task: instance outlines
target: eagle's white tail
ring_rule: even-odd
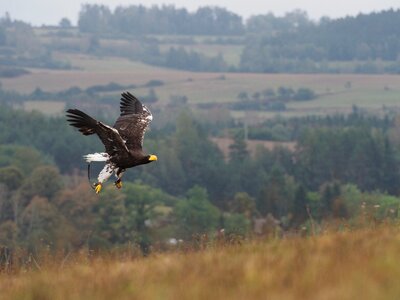
[[[95,153],[91,154],[88,154],[83,156],[84,159],[89,163],[95,161],[99,162],[104,161],[108,161],[109,159],[109,155],[106,153]]]

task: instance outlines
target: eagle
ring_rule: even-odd
[[[157,160],[157,156],[152,154],[145,154],[142,148],[144,136],[145,132],[153,118],[149,109],[145,106],[134,96],[128,92],[121,93],[120,110],[120,115],[113,127],[96,120],[85,113],[77,109],[68,109],[66,114],[67,120],[71,126],[78,128],[83,135],[88,135],[97,134],[105,147],[105,152],[84,155],[84,159],[89,163],[93,161],[99,161],[107,163],[98,175],[97,181],[94,185],[95,193],[100,193],[103,184],[114,172],[117,179],[114,183],[119,190],[122,186],[122,176],[126,169],[140,165],[149,163]]]

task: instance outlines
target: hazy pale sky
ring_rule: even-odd
[[[77,20],[79,11],[82,4],[87,3],[93,3],[104,4],[112,8],[121,5],[142,4],[148,6],[155,4],[173,4],[179,8],[184,7],[191,11],[195,10],[200,6],[217,6],[224,7],[246,18],[255,14],[261,14],[272,12],[276,15],[282,15],[286,12],[298,9],[307,11],[309,16],[314,19],[318,19],[322,16],[328,16],[333,18],[342,17],[348,15],[355,15],[361,12],[366,13],[392,8],[396,9],[400,9],[400,0],[394,0],[318,0],[285,0],[273,1],[251,0],[169,0],[160,1],[154,0],[143,1],[137,0],[0,0],[0,16],[4,16],[5,12],[9,12],[12,18],[26,21],[34,25],[39,25],[46,24],[53,25],[58,23],[62,17],[68,17],[75,25]]]

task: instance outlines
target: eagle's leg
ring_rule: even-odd
[[[119,189],[122,188],[122,177],[125,171],[125,169],[119,168],[118,167],[115,171],[115,175],[117,178],[118,179],[114,182],[115,186]]]
[[[98,182],[94,185],[96,193],[97,194],[101,192],[103,182],[105,182],[112,174],[114,170],[114,167],[110,164],[106,164],[98,176]]]

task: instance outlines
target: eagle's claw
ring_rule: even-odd
[[[120,189],[122,188],[122,183],[121,179],[117,179],[119,180],[115,181],[115,183],[114,183],[117,188]]]
[[[96,194],[99,194],[102,188],[102,184],[99,182],[100,183],[96,183],[95,186],[95,190]]]

